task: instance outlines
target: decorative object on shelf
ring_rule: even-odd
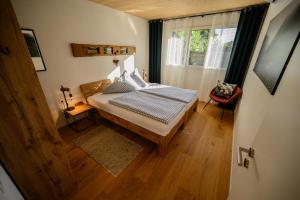
[[[255,66],[254,71],[272,95],[274,95],[280,81],[292,55],[295,48],[298,43],[300,35],[300,1],[295,1],[291,3],[273,19],[271,21],[260,52]]]
[[[113,48],[113,54],[116,55],[120,55],[120,47],[119,46],[115,46],[111,48]]]
[[[34,33],[33,29],[28,29],[22,28],[21,31],[22,32],[24,37],[30,54],[36,71],[46,71],[46,67],[40,50],[37,41],[36,37]]]
[[[81,44],[71,43],[72,52],[74,57],[78,57],[97,56],[105,56],[124,55],[131,55],[135,53],[136,51],[136,47],[130,46],[126,46],[106,45],[99,45],[85,44]]]
[[[123,55],[125,54],[125,56],[128,52],[128,48],[126,47],[120,47],[120,54]]]
[[[119,62],[119,61],[120,60],[115,57],[113,60],[113,62],[116,66],[117,67]],[[114,55],[118,55],[117,54],[118,51],[115,51],[114,54]]]
[[[112,54],[112,48],[110,47],[104,47],[104,53],[107,54]]]
[[[113,59],[113,63],[117,66],[118,66],[119,60],[117,59]]]
[[[87,49],[87,53],[90,54],[95,54],[96,55],[100,53],[100,48],[98,47],[88,47]]]
[[[72,98],[73,96],[70,91],[70,88],[64,87],[61,85],[60,91],[63,93],[64,99],[66,105],[66,109],[64,110],[69,111],[74,110],[74,106],[69,106],[68,102],[66,98],[65,92],[68,92],[69,93],[69,97]]]

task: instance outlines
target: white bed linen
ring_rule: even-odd
[[[182,110],[177,117],[172,120],[169,124],[165,124],[147,117],[138,114],[123,108],[110,104],[108,100],[124,95],[124,93],[106,94],[99,93],[89,97],[88,99],[88,103],[94,107],[98,108],[109,113],[117,116],[133,123],[151,131],[157,134],[162,136],[166,136],[175,125],[182,118],[186,111],[185,109]],[[193,103],[187,105],[187,107],[192,105]]]

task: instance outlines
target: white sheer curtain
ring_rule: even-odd
[[[201,17],[197,17],[178,19],[165,21],[163,25],[162,59],[162,83],[165,84],[185,88],[194,89],[199,91],[199,100],[206,101],[211,90],[216,84],[217,80],[223,80],[226,72],[234,38],[240,14],[240,12],[230,12],[219,14],[209,15]]]

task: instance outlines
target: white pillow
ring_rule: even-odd
[[[146,87],[148,85],[143,79],[139,73],[137,69],[135,69],[131,74],[130,72],[130,76],[133,81],[138,85],[143,88],[144,87]]]
[[[125,93],[133,91],[135,91],[135,87],[133,85],[126,81],[116,81],[118,82],[114,82],[107,87],[102,91],[103,94],[120,93]]]
[[[136,90],[138,90],[142,88],[143,87],[141,87],[128,75],[126,75],[122,77],[122,81],[125,81],[129,83],[134,86]]]

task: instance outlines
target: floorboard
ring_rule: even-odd
[[[231,157],[233,114],[231,111],[225,111],[223,120],[220,120],[221,113],[221,109],[211,104],[203,111],[202,108],[204,104],[200,103],[197,110],[192,116],[184,129],[179,131],[171,142],[168,148],[167,153],[163,158],[158,155],[156,145],[125,129],[105,120],[101,120],[98,124],[80,133],[74,132],[71,128],[66,127],[59,130],[64,141],[64,145],[70,160],[72,169],[77,181],[78,189],[71,195],[70,199],[75,200],[90,199],[123,199],[164,200],[179,199],[224,200],[228,197]],[[74,145],[72,141],[100,124],[115,131],[142,145],[144,149],[138,156],[118,177],[114,177],[82,150]]]

